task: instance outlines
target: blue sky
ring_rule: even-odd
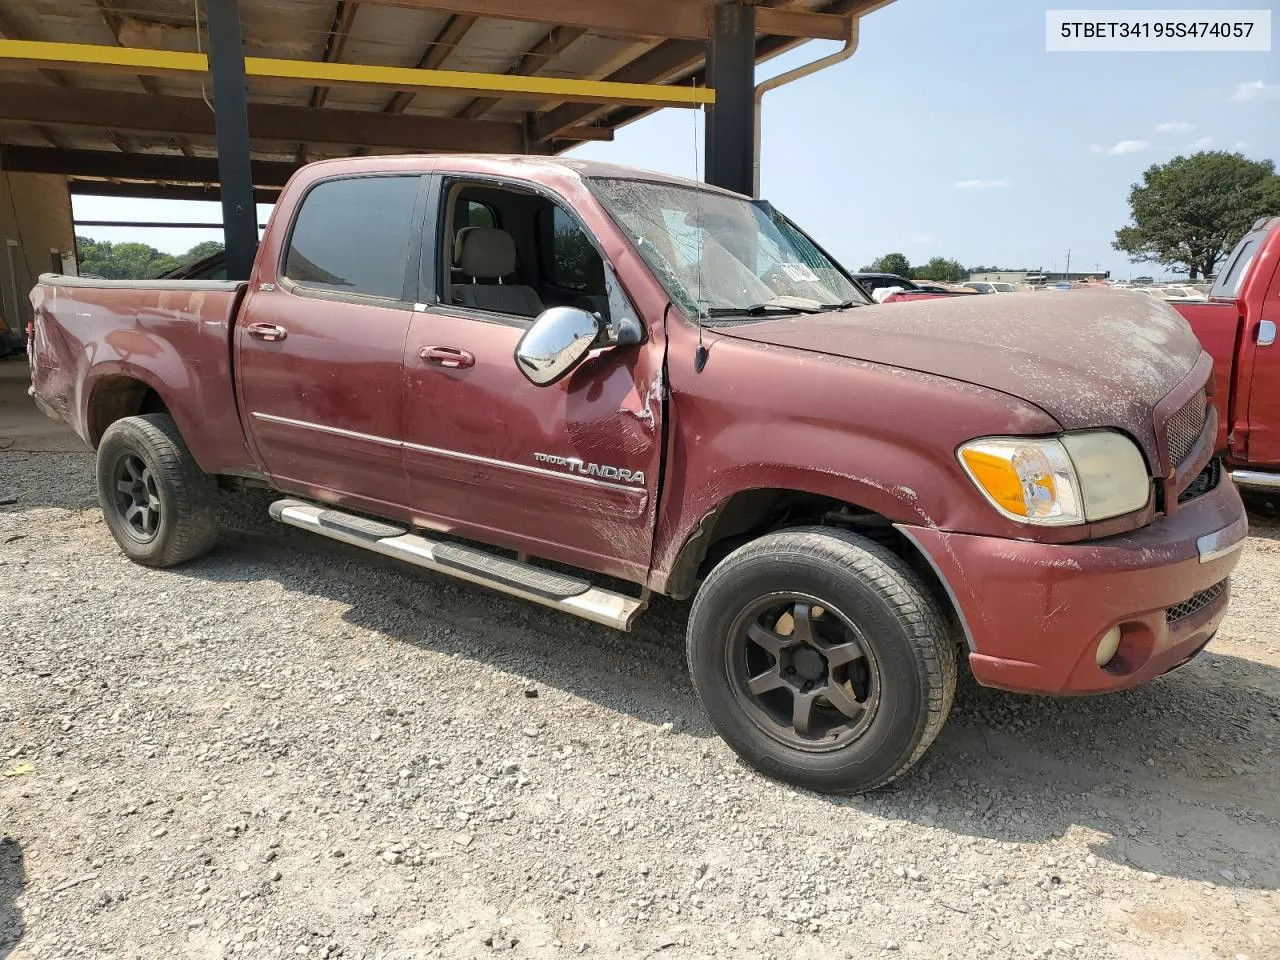
[[[1280,159],[1280,42],[1268,53],[1047,53],[1045,48],[1045,6],[1018,0],[899,0],[862,20],[860,48],[851,60],[767,94],[763,117],[762,192],[852,269],[885,252],[902,251],[915,264],[937,254],[975,263],[1062,269],[1070,247],[1073,269],[1110,268],[1122,277],[1141,270],[1109,246],[1116,228],[1127,222],[1127,192],[1150,164],[1202,148],[1237,149],[1253,159]],[[702,116],[691,111],[667,110],[621,129],[612,143],[588,143],[574,153],[694,177],[700,169]],[[79,199],[75,213],[84,219],[218,219],[217,205]],[[85,230],[102,239],[139,239],[178,252],[206,237],[202,231]],[[759,68],[760,79],[822,55],[838,45],[813,41]],[[1274,8],[1276,0],[1194,0],[1198,9]],[[1094,3],[1090,8],[1160,8],[1162,3]]]

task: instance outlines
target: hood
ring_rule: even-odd
[[[1153,298],[1103,292],[1045,292],[944,298],[858,307],[840,311],[722,327],[716,331],[733,337],[904,368],[996,389],[1040,407],[1066,429],[1105,426],[1124,428],[1154,453],[1153,407],[1187,377],[1202,351],[1187,322],[1165,303]]]

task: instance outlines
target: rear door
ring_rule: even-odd
[[[508,281],[534,287],[544,307],[559,303],[603,313],[616,323],[622,311],[636,313],[599,252],[600,246],[567,205],[526,185],[512,185],[513,195],[502,201],[502,181],[470,177],[464,181],[442,181],[426,233],[420,310],[414,314],[405,346],[405,457],[416,524],[638,581],[645,579],[650,559],[661,454],[664,336],[651,328],[643,344],[596,351],[570,375],[552,386],[534,386],[518,371],[512,354],[534,317],[454,304],[452,257],[456,228],[472,219],[457,212],[469,184],[475,195],[493,196],[499,228],[511,234],[521,257]]]
[[[397,517],[403,515],[409,498],[401,451],[404,422],[402,371],[404,345],[416,292],[425,177],[403,174],[354,176],[318,181],[305,194],[282,248],[276,283],[260,283],[249,295],[236,331],[238,385],[242,414],[260,462],[280,488],[313,498]]]

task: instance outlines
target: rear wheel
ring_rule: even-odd
[[[768,775],[824,792],[861,792],[886,784],[906,771],[922,755],[942,727],[954,696],[957,668],[951,636],[934,597],[905,562],[876,542],[836,528],[804,528],[769,534],[733,552],[713,570],[700,589],[690,617],[687,651],[694,685],[718,732],[745,760]]]
[[[123,551],[134,561],[150,566],[167,567],[198,557],[210,550],[216,539],[215,508],[217,483],[196,464],[171,417],[164,413],[119,419],[106,430],[97,450],[97,477],[99,496],[106,522]]]

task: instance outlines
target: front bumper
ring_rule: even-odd
[[[1055,545],[947,532],[932,528],[904,525],[899,528],[923,550],[949,591],[968,635],[972,673],[984,685],[1017,691],[1056,694],[1096,693],[1134,686],[1168,672],[1197,654],[1215,633],[1225,614],[1229,595],[1228,577],[1239,559],[1248,525],[1236,486],[1224,477],[1215,489],[1179,507],[1178,511],[1132,533],[1078,544]],[[1096,650],[1105,633],[1117,625],[1123,633],[1117,655],[1103,668],[1096,664]]]

